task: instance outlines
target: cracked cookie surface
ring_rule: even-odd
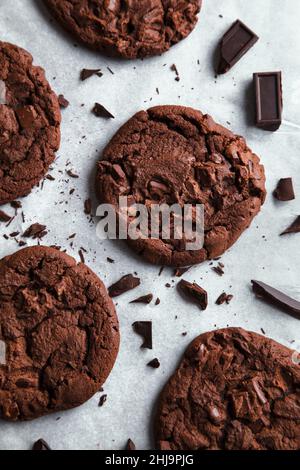
[[[237,328],[230,328],[200,335],[189,347],[180,366],[161,394],[155,429],[157,448],[165,450],[300,450],[300,366],[292,362],[293,351],[266,337]]]
[[[196,264],[222,255],[240,236],[260,210],[266,195],[264,169],[258,158],[248,147],[244,139],[215,123],[211,117],[193,109],[179,106],[159,106],[138,113],[122,127],[104,150],[103,159],[99,162],[96,180],[96,189],[100,202],[112,204],[118,209],[119,196],[127,196],[131,203],[145,204],[150,212],[152,204],[179,204],[204,205],[205,215],[205,241],[202,249],[190,251],[186,249],[186,240],[164,239],[149,239],[128,240],[130,246],[152,263],[176,267]]]
[[[107,51],[129,59],[160,54],[166,51],[172,46],[188,36],[194,28],[197,22],[197,16],[201,8],[202,0],[74,0],[44,0],[60,23],[82,42],[95,49]]]
[[[43,69],[32,65],[33,60],[31,55],[24,50],[14,45],[0,41],[0,205],[13,201],[18,198],[27,195],[32,189],[46,174],[51,163],[53,162],[60,143],[60,127],[61,115],[57,98],[47,82]]]
[[[54,249],[45,247],[30,247],[22,250],[0,261],[0,341],[2,353],[0,359],[0,418],[13,421],[33,419],[54,412],[74,408],[84,403],[99,391],[109,374],[115,362],[119,346],[119,328],[115,309],[102,282],[88,267],[65,254]]]

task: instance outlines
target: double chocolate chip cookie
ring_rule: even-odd
[[[117,356],[119,345],[119,328],[114,306],[104,286],[97,276],[84,263],[77,264],[74,259],[55,249],[43,247],[30,247],[0,260],[0,417],[6,420],[30,420],[54,412],[69,409],[81,405],[99,391],[111,371]]]
[[[33,59],[29,53],[19,47],[0,41],[0,205],[10,202],[29,193],[32,189],[45,175],[54,159],[60,143],[60,127],[61,115],[57,97],[51,89],[45,77],[44,71],[39,67],[35,67],[32,63]]]
[[[236,328],[230,328],[200,335],[189,347],[180,366],[165,388],[161,396],[155,429],[157,447],[162,450],[300,450],[300,366],[293,362],[293,351],[268,338]]]
[[[60,23],[82,42],[91,47],[98,50],[105,50],[128,59],[157,55],[166,51],[172,46],[188,36],[194,28],[197,22],[197,16],[201,8],[202,0],[91,0],[44,0]]]
[[[100,202],[111,204],[119,211],[119,196],[126,196],[131,205],[136,203],[145,205],[150,212],[153,205],[169,205],[177,204],[182,207],[188,204],[193,207],[204,205],[204,243],[202,249],[188,250],[184,232],[181,240],[174,236],[169,239],[165,237],[128,239],[130,246],[150,262],[168,266],[188,266],[218,257],[234,244],[260,210],[266,196],[264,167],[260,165],[259,158],[249,149],[244,139],[215,123],[211,117],[193,109],[179,106],[159,106],[137,114],[124,125],[108,145],[98,166],[96,187]]]

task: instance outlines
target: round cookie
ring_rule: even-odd
[[[202,0],[146,0],[95,0],[91,1],[85,0],[44,0],[60,23],[73,34],[83,43],[94,49],[106,51],[128,59],[141,58],[160,54],[166,51],[172,46],[188,36],[194,28],[198,20],[197,16],[201,8]]]
[[[45,176],[51,163],[53,162],[60,143],[60,129],[61,115],[57,97],[51,89],[46,79],[43,69],[32,65],[32,56],[24,50],[14,45],[0,41],[0,205],[13,201],[18,198],[27,195],[38,182]]]
[[[300,450],[300,366],[293,363],[292,359],[293,351],[266,337],[237,328],[231,328],[202,334],[190,345],[179,367],[165,388],[161,396],[155,427],[155,432],[157,448],[163,450]]]
[[[119,326],[114,306],[99,278],[84,263],[77,264],[75,260],[67,255],[52,248],[40,247],[30,247],[22,250],[0,261],[0,352],[0,417],[6,420],[30,420],[50,413],[73,408],[83,404],[99,391],[114,365],[119,347]]]
[[[135,251],[152,263],[168,266],[188,266],[218,257],[234,244],[260,210],[266,196],[264,167],[260,165],[259,158],[248,148],[244,139],[215,123],[211,117],[193,109],[179,106],[160,106],[138,113],[123,126],[104,150],[103,158],[98,164],[96,188],[100,202],[112,204],[118,209],[119,196],[127,196],[131,203],[145,204],[148,208],[153,204],[193,204],[203,204],[205,209],[205,236],[203,249],[189,251],[184,240],[142,239],[128,241]]]

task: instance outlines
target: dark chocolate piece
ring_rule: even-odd
[[[297,216],[296,220],[283,232],[282,231],[281,236],[288,234],[291,234],[300,233],[300,216]]]
[[[0,210],[0,222],[9,222],[11,220],[11,216],[10,216],[6,213],[4,211]]]
[[[58,97],[58,101],[61,109],[62,108],[64,109],[68,107],[70,103],[69,102],[64,96],[65,95],[60,94]]]
[[[134,289],[140,285],[140,279],[130,274],[123,277],[116,283],[112,285],[109,289],[109,294],[111,298],[117,297],[129,291]]]
[[[136,447],[134,443],[131,439],[128,439],[127,444],[125,450],[130,451],[135,451],[136,449]]]
[[[218,298],[216,302],[217,305],[223,305],[225,303],[229,304],[233,298],[233,295],[229,294],[226,294],[224,291]]]
[[[191,269],[191,267],[185,267],[181,268],[176,268],[174,271],[174,276],[176,277],[180,277]]]
[[[160,361],[156,358],[154,359],[147,364],[147,366],[152,368],[156,369],[160,367]]]
[[[243,23],[238,19],[225,34],[222,39],[219,46],[220,50],[220,58],[218,67],[217,72],[219,74],[223,74],[229,71],[249,50],[259,39],[257,35],[252,31]]]
[[[101,71],[101,69],[83,69],[81,72],[80,77],[83,82],[94,75],[98,76],[100,79],[103,75],[103,73]]]
[[[84,206],[84,210],[85,214],[90,215],[91,215],[92,209],[92,202],[90,198],[86,200],[85,199]]]
[[[34,443],[32,450],[37,451],[44,451],[44,450],[48,451],[52,450],[45,440],[41,439],[38,440],[38,441]]]
[[[102,395],[100,398],[98,406],[101,407],[103,407],[107,400],[107,395]]]
[[[183,280],[181,280],[178,285],[178,287],[181,291],[198,305],[202,310],[206,310],[206,309],[208,305],[208,296],[206,291],[198,285],[195,283],[191,283],[187,281]]]
[[[276,289],[262,282],[252,280],[253,290],[258,297],[263,299],[269,302],[274,305],[279,307],[288,313],[292,314],[300,319],[300,302],[290,297]]]
[[[130,302],[132,304],[136,303],[149,304],[152,302],[153,298],[153,294],[147,294],[149,295],[142,296]]]
[[[42,224],[34,223],[36,224],[33,224],[24,232],[23,237],[28,238],[38,239],[42,239],[47,233],[46,228],[48,228],[44,225],[40,225]]]
[[[277,187],[274,192],[274,197],[280,201],[290,201],[295,199],[295,195],[293,186],[293,182],[292,178],[285,178],[279,180]]]
[[[256,125],[261,128],[268,131],[274,131],[278,130],[282,122],[282,110],[283,106],[282,93],[282,76],[281,72],[271,72],[267,73],[256,73],[253,75],[255,88],[256,104]]]
[[[79,178],[79,175],[75,174],[72,170],[68,170],[67,172],[68,176],[72,178],[77,179]]]
[[[108,119],[114,119],[115,117],[102,105],[98,103],[95,103],[95,105],[92,111],[96,117],[100,117]]]
[[[152,322],[148,321],[138,321],[140,322],[136,322],[132,325],[136,333],[143,337],[144,341],[141,347],[143,349],[153,349],[152,336]]]

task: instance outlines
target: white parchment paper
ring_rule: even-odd
[[[108,399],[103,408],[98,408],[99,394],[81,408],[28,423],[14,424],[0,422],[0,449],[29,449],[35,440],[42,437],[55,449],[122,449],[130,436],[140,450],[153,447],[152,434],[153,407],[161,388],[174,370],[186,347],[199,334],[219,327],[240,326],[260,333],[262,327],[268,336],[289,346],[292,341],[300,342],[300,322],[254,298],[249,281],[254,278],[265,281],[300,300],[300,255],[298,234],[280,239],[279,235],[300,212],[300,128],[283,125],[277,133],[268,133],[255,128],[252,121],[253,101],[251,90],[253,72],[283,70],[285,120],[300,126],[300,30],[299,26],[300,4],[299,0],[205,0],[198,27],[190,37],[161,57],[129,62],[110,59],[80,46],[75,47],[73,39],[52,21],[41,0],[0,0],[0,39],[17,44],[32,52],[36,64],[44,67],[50,82],[57,93],[63,93],[70,102],[70,107],[63,111],[62,144],[52,171],[55,181],[46,181],[43,189],[35,189],[23,202],[25,224],[19,216],[8,228],[0,224],[0,257],[10,254],[17,250],[15,241],[5,241],[1,235],[24,230],[33,222],[45,223],[50,231],[43,243],[60,245],[77,258],[79,247],[87,248],[86,262],[109,286],[123,275],[137,271],[142,279],[142,287],[117,299],[117,310],[121,324],[122,344],[116,365],[105,386]],[[180,297],[175,287],[167,288],[165,284],[171,282],[172,271],[166,269],[159,278],[159,268],[146,264],[133,255],[122,243],[97,240],[94,226],[83,212],[83,202],[90,194],[93,186],[95,165],[104,147],[120,126],[137,111],[159,104],[175,104],[188,105],[209,113],[219,122],[244,136],[265,165],[269,195],[262,212],[235,246],[222,257],[226,273],[222,278],[213,273],[208,263],[194,268],[184,278],[196,282],[208,290],[210,301],[209,309],[203,313]],[[238,17],[260,36],[259,42],[227,75],[215,78],[212,64],[216,45],[223,33]],[[136,320],[153,320],[154,350],[140,351],[141,339],[133,333],[131,325]],[[271,195],[279,178],[293,176],[297,198],[292,202],[280,204]],[[161,298],[160,307],[129,305],[130,300],[150,292]],[[115,120],[106,121],[93,116],[90,111],[96,101],[104,105],[116,116]],[[103,78],[93,77],[82,84],[78,78],[82,68],[102,68]],[[216,306],[214,302],[223,291],[234,294],[234,299],[230,305]],[[160,370],[152,370],[145,365],[156,356],[162,363]],[[175,62],[182,79],[177,83],[170,67]],[[66,167],[81,176],[78,180],[70,179],[66,174]],[[66,238],[73,233],[77,234],[72,248]],[[118,261],[113,265],[106,262],[108,256]],[[8,213],[14,212],[9,206],[3,206]],[[114,76],[107,70],[107,66],[113,70]],[[72,187],[76,192],[69,196]]]

